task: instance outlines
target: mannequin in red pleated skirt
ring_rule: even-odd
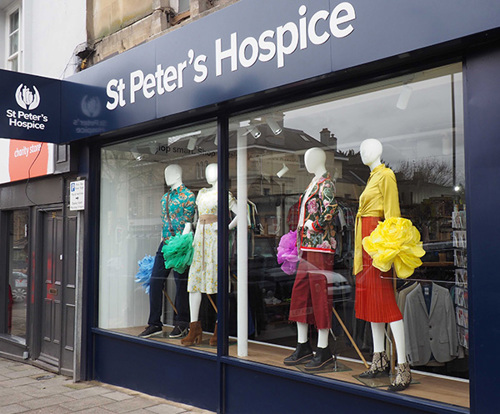
[[[360,378],[372,378],[389,373],[389,359],[385,350],[385,324],[389,324],[393,334],[397,357],[396,375],[389,388],[392,392],[406,389],[411,384],[411,374],[409,364],[406,359],[404,327],[402,315],[396,303],[391,272],[383,273],[372,265],[372,260],[362,247],[362,238],[369,236],[383,218],[400,217],[399,201],[396,178],[394,172],[381,163],[382,145],[377,139],[368,139],[361,142],[360,153],[363,164],[369,166],[371,171],[366,187],[360,197],[358,213],[356,219],[354,270],[356,281],[355,313],[357,318],[370,322],[372,332],[374,352],[370,369],[360,374]]]
[[[389,323],[403,319],[402,315],[397,305],[395,298],[391,271],[383,273],[378,269],[372,266],[372,258],[363,250],[363,270],[356,275],[356,295],[355,308],[356,318],[371,322]],[[362,217],[362,237],[368,237],[382,219],[377,217]]]

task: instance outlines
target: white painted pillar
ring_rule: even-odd
[[[243,357],[248,356],[248,256],[248,232],[247,209],[247,136],[240,127],[238,130],[237,143],[237,247],[237,344],[238,356]]]

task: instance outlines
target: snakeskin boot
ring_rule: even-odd
[[[396,370],[396,375],[394,380],[391,384],[388,389],[390,391],[401,391],[409,387],[412,380],[410,368],[409,363],[405,361],[405,363],[397,365]]]
[[[387,356],[385,351],[380,352],[376,352],[373,354],[372,363],[369,369],[358,376],[361,378],[376,378],[376,377],[389,374],[389,360]]]

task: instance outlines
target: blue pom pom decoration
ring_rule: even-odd
[[[154,256],[146,255],[142,260],[138,261],[139,269],[138,273],[135,276],[135,282],[141,284],[143,289],[144,289],[146,294],[149,294],[150,288],[150,282],[153,268],[155,259]]]

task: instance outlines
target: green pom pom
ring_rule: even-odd
[[[165,261],[165,269],[172,269],[181,274],[185,272],[192,262],[194,249],[193,248],[193,235],[191,232],[184,235],[178,234],[165,241],[165,245],[163,246],[162,251]]]

